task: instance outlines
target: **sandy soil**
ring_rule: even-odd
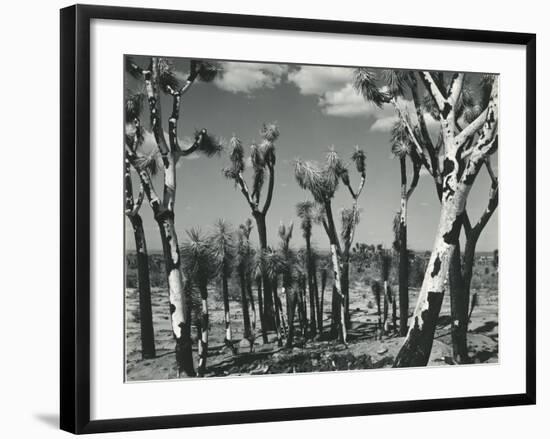
[[[274,334],[269,334],[269,343],[264,345],[259,332],[252,349],[246,341],[241,341],[243,332],[240,303],[231,301],[231,312],[233,335],[237,352],[236,356],[223,345],[224,334],[223,307],[221,301],[210,301],[210,320],[211,324],[207,376],[252,375],[380,368],[390,367],[403,339],[394,335],[389,335],[380,340],[376,337],[377,318],[373,297],[369,289],[356,282],[350,290],[350,303],[352,326],[349,332],[349,344],[348,349],[338,342],[321,338],[306,341],[298,335],[293,349],[282,349],[277,347]],[[152,300],[157,358],[149,360],[141,360],[140,344],[138,295],[135,289],[127,288],[126,293],[127,325],[126,331],[127,369],[127,381],[134,381],[168,379],[176,378],[174,346],[169,320],[167,291],[163,289],[152,289]],[[479,302],[472,315],[468,337],[470,354],[476,364],[498,362],[498,296],[496,291],[483,289],[478,291]],[[453,365],[450,330],[450,303],[446,295],[442,308],[429,366]],[[329,322],[330,292],[325,296],[325,332],[328,332]],[[417,290],[411,290],[411,308],[416,302]]]

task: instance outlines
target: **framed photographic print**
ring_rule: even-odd
[[[77,5],[61,10],[61,429],[85,433],[531,404],[535,404],[535,35],[530,34],[194,12]]]

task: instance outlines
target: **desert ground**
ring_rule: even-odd
[[[213,285],[209,302],[210,314],[210,331],[209,350],[206,377],[223,376],[335,371],[362,369],[389,368],[404,339],[390,331],[388,335],[380,337],[377,328],[378,319],[374,297],[368,284],[361,280],[353,280],[350,289],[351,328],[349,332],[348,347],[328,337],[330,326],[330,288],[327,287],[324,305],[324,335],[305,340],[298,329],[293,349],[278,348],[275,333],[269,333],[269,343],[263,345],[257,322],[255,343],[251,350],[247,341],[241,343],[243,332],[241,304],[235,300],[231,301],[231,318],[236,354],[224,346],[224,317],[222,301],[216,299],[217,287]],[[152,288],[152,302],[157,358],[141,360],[138,291],[134,288],[126,288],[126,381],[133,381],[176,379],[176,367],[173,336],[170,328],[168,294],[165,288]],[[498,294],[494,279],[497,274],[493,274],[493,288],[482,286],[471,290],[477,292],[478,300],[471,317],[468,336],[469,351],[473,363],[493,363],[498,361]],[[446,295],[442,306],[430,360],[428,366],[444,366],[453,364],[450,329],[451,325],[449,296]],[[410,313],[412,313],[418,292],[418,288],[410,290]],[[196,333],[194,329],[194,346],[196,358]],[[285,310],[284,294],[279,294]],[[398,292],[398,285],[392,285],[393,291]],[[391,322],[391,308],[388,316]]]

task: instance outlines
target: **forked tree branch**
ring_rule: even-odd
[[[445,105],[447,102],[445,97],[435,81],[432,76],[430,72],[424,71],[420,73],[420,75],[429,93],[436,103],[440,112],[444,111]]]

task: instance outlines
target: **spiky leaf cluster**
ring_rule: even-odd
[[[206,130],[196,130],[194,134],[196,140],[201,136],[201,140],[198,147],[197,151],[203,154],[208,157],[212,157],[220,154],[223,149],[223,145],[222,141],[218,138],[209,134]]]
[[[382,91],[379,85],[379,81],[375,72],[366,68],[358,68],[354,70],[353,77],[353,86],[356,91],[363,96],[364,99],[375,104],[376,106],[380,107],[389,101],[390,97],[389,93]]]
[[[240,224],[237,231],[236,262],[238,270],[243,274],[251,275],[254,269],[254,251],[250,242],[250,235],[253,227],[252,222],[249,218],[242,224]]]
[[[234,136],[229,140],[229,155],[231,166],[224,169],[223,172],[226,177],[230,179],[236,179],[239,174],[243,172],[245,167],[244,158],[244,153],[243,146],[241,141],[238,137]]]
[[[403,70],[388,69],[384,69],[381,74],[382,80],[387,87],[390,95],[394,97],[403,97],[405,94],[407,89],[412,86],[413,82],[412,72]]]
[[[141,78],[142,74],[141,68],[136,64],[132,56],[127,55],[124,60],[125,64],[125,71],[131,75],[132,77],[136,79]]]
[[[403,157],[409,154],[413,148],[412,141],[408,132],[404,121],[399,117],[392,127],[390,139],[391,145],[391,150],[393,155],[399,158]]]
[[[127,95],[125,107],[125,121],[128,123],[140,118],[143,107],[143,103],[145,98],[144,94],[139,92],[133,93],[127,91]]]
[[[314,212],[315,206],[313,202],[309,201],[306,201],[297,203],[296,208],[296,212],[297,216],[301,219],[301,226],[303,233],[304,238],[310,237],[312,230],[312,225],[314,221]]]
[[[192,63],[192,69],[195,69],[195,73],[200,81],[205,82],[212,82],[216,78],[220,71],[220,66],[216,63],[208,61],[202,60],[194,60],[190,63]]]
[[[213,232],[210,236],[210,245],[214,254],[220,273],[227,278],[231,275],[232,267],[233,269],[236,250],[235,239],[235,235],[234,231],[229,223],[223,219],[219,218],[215,223]]]
[[[316,202],[323,203],[333,198],[339,182],[341,179],[345,184],[349,184],[349,175],[347,169],[335,151],[331,148],[327,154],[324,166],[320,167],[317,163],[310,161],[304,161],[300,159],[296,159],[294,163],[295,173],[295,177],[300,187],[311,192]]]
[[[199,287],[203,289],[217,274],[218,267],[216,254],[213,248],[211,239],[205,235],[197,227],[186,231],[188,237],[180,247],[181,261],[182,268],[185,273],[194,280]]]
[[[168,58],[159,58],[158,63],[158,73],[159,77],[158,80],[160,88],[166,93],[170,93],[170,89],[174,91],[178,90],[180,86],[179,82],[176,77],[174,69],[172,60]]]
[[[356,146],[351,158],[354,163],[355,163],[357,171],[361,174],[364,174],[366,170],[366,155],[364,151],[357,146]]]

